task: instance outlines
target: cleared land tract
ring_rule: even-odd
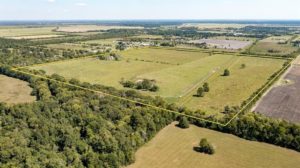
[[[217,54],[209,55],[208,53],[189,51],[181,51],[162,49],[142,48],[144,49],[132,49],[120,52],[121,60],[117,61],[110,61],[100,60],[96,58],[88,58],[77,60],[72,60],[40,65],[32,67],[37,70],[43,69],[50,75],[56,73],[69,79],[74,78],[79,79],[80,81],[111,86],[120,89],[125,89],[120,83],[122,78],[126,80],[137,81],[141,79],[147,79],[155,81],[159,88],[158,92],[142,92],[148,95],[156,96],[160,96],[171,102],[186,106],[192,109],[200,109],[208,113],[213,114],[220,113],[226,105],[233,105],[237,106],[241,104],[241,100],[245,100],[256,90],[261,87],[274,72],[281,68],[285,60],[264,58],[240,56],[224,54]],[[193,96],[197,90],[205,82],[209,82],[211,90],[205,97],[201,98]],[[229,68],[231,72],[231,76],[223,78],[222,73],[225,68]],[[241,68],[241,64],[245,64],[245,68]]]
[[[283,78],[280,83],[282,83],[280,85],[276,86],[269,91],[262,99],[258,104],[255,109],[256,110],[253,111],[258,112],[270,117],[278,118],[293,122],[300,123],[300,67],[298,63],[297,65],[293,65],[289,71]]]
[[[191,43],[198,44],[205,43],[209,45],[209,46],[214,47],[226,49],[233,49],[235,50],[244,48],[249,45],[252,44],[252,41],[245,41],[231,40],[227,40],[211,39],[202,39],[198,40],[193,40],[188,42]]]
[[[0,75],[0,84],[1,88],[0,93],[0,102],[5,102],[11,104],[23,103],[27,103],[35,101],[36,98],[33,96],[31,96],[32,88],[29,87],[27,83],[18,79],[12,78],[4,75]]]
[[[300,161],[300,157],[299,153],[272,145],[244,140],[235,136],[197,127],[192,125],[189,129],[181,129],[175,126],[175,122],[162,130],[148,143],[138,150],[136,154],[136,162],[126,168],[200,168],[268,168],[299,167]],[[195,152],[192,148],[198,145],[201,138],[207,138],[216,149],[216,153],[213,155],[208,155]]]

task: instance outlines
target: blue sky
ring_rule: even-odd
[[[0,0],[0,20],[58,20],[81,19],[86,19],[90,20],[95,19],[103,20],[118,19],[284,19],[296,19],[300,20],[300,0]]]

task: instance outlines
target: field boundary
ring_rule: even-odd
[[[219,125],[223,127],[225,127],[229,125],[234,119],[238,117],[238,115],[245,111],[248,107],[261,93],[265,91],[269,84],[275,81],[280,76],[281,76],[283,71],[287,70],[295,59],[295,58],[291,59],[291,61],[284,67],[270,80],[266,83],[264,87],[260,89],[260,91],[256,93],[256,95],[251,98],[249,102],[242,107],[228,122],[224,123],[219,122],[206,119],[187,114],[181,113],[178,111],[171,110],[153,105],[134,100],[115,95],[101,91],[84,87],[66,82],[61,81],[45,76],[35,74],[21,70],[20,69],[28,68],[42,65],[51,64],[55,63],[81,59],[90,58],[96,57],[96,55],[91,55],[93,56],[88,56],[70,59],[56,61],[38,64],[35,64],[30,66],[16,67],[12,67],[12,69],[10,70],[20,73],[32,76],[38,78],[42,79],[59,83],[68,86],[76,88],[103,95],[112,97],[121,100],[127,101],[133,103],[138,104],[149,107],[155,109],[160,110],[174,114],[181,116],[184,116],[189,118],[203,121],[209,123]]]

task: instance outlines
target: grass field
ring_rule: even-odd
[[[293,38],[293,36],[291,35],[287,35],[285,36],[272,36],[262,40],[262,42],[272,42],[276,43],[280,42],[284,43],[282,42],[286,42]]]
[[[194,109],[199,108],[214,113],[219,112],[227,105],[238,105],[264,84],[271,75],[283,65],[283,60],[252,57],[241,57],[234,55],[218,54],[212,55],[197,51],[181,51],[166,49],[142,48],[144,49],[133,49],[118,53],[122,56],[122,61],[103,61],[93,58],[74,60],[42,65],[34,67],[36,69],[43,69],[49,74],[57,73],[68,78],[76,78],[82,81],[101,84],[122,89],[123,87],[120,83],[121,79],[131,80],[136,81],[140,79],[148,79],[155,80],[160,89],[158,92],[146,92],[150,95],[163,97],[170,102],[182,104]],[[193,97],[198,87],[202,85],[207,80],[211,87],[211,92],[207,94],[204,98],[199,98]],[[225,68],[230,68],[232,75],[229,77],[220,76]],[[246,68],[240,69],[241,64],[246,64]]]
[[[29,84],[25,82],[17,79],[12,78],[2,75],[0,75],[0,84],[1,88],[0,93],[0,102],[3,102],[11,104],[24,103],[31,102],[35,101],[35,97],[30,95],[32,90],[28,85]]]
[[[190,94],[182,98],[179,102],[193,109],[201,109],[210,113],[213,112],[217,113],[223,110],[226,105],[233,106],[239,106],[243,100],[245,100],[255,91],[261,87],[274,72],[281,68],[281,67],[285,60],[263,58],[247,57],[240,57],[236,59],[228,66],[231,73],[232,74],[228,77],[221,76],[222,71],[211,76],[207,81],[210,86],[210,92],[206,94],[203,98],[194,97],[194,96]],[[246,65],[246,68],[241,68],[242,63]],[[196,93],[196,89],[195,91],[191,93]]]
[[[48,35],[52,35],[57,34],[51,30],[55,29],[55,27],[9,27],[4,26],[0,27],[0,37],[13,38],[20,38],[23,36],[27,37],[30,36],[39,36],[44,35],[42,36]]]
[[[188,129],[182,129],[175,127],[174,123],[162,129],[152,140],[136,152],[136,162],[126,168],[185,168],[198,168],[200,167],[207,168],[282,168],[286,167],[295,168],[300,166],[300,154],[294,151],[268,144],[248,141],[235,136],[214,131],[193,126]],[[194,146],[198,145],[201,138],[207,138],[216,149],[216,153],[212,156],[195,152],[193,149]]]
[[[257,39],[255,38],[245,37],[231,36],[216,36],[209,39],[227,40],[231,40],[244,41],[254,41]]]
[[[118,38],[110,38],[112,39],[107,39],[95,40],[91,40],[83,42],[83,43],[90,44],[96,44],[107,45],[111,45],[115,44],[118,40],[121,40]]]
[[[83,45],[75,43],[61,43],[57,44],[51,44],[45,45],[49,48],[56,49],[64,49],[68,50],[66,49],[77,50],[83,50],[87,49],[83,47]]]
[[[291,36],[281,36],[279,37],[275,36],[271,36],[273,37],[269,37],[260,41],[250,49],[253,54],[259,54],[278,55],[286,55],[291,53],[297,50],[298,49],[297,47],[293,47],[289,42],[289,40],[293,37]],[[287,44],[278,44],[281,43],[285,43],[283,42],[287,42]]]
[[[186,23],[188,24],[183,24],[178,27],[180,28],[184,28],[195,27],[199,29],[199,30],[210,29],[219,29],[236,28],[242,28],[248,25],[242,24],[218,24],[210,23],[212,24],[206,23]]]
[[[64,35],[58,35],[54,34],[50,35],[52,34],[48,35],[38,35],[26,36],[22,36],[8,37],[11,39],[17,39],[15,40],[24,39],[28,40],[35,39],[41,39],[50,38],[61,37]]]
[[[62,26],[57,29],[57,31],[62,32],[75,33],[79,33],[93,31],[103,31],[113,29],[141,29],[144,27],[139,27],[121,26],[115,26],[97,25],[72,25],[68,26]]]

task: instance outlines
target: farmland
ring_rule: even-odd
[[[217,73],[206,81],[210,84],[211,91],[202,98],[197,98],[190,95],[184,96],[181,100],[185,105],[194,109],[202,109],[207,112],[214,111],[222,111],[225,105],[234,106],[239,106],[243,100],[246,100],[253,92],[261,87],[267,80],[271,75],[281,67],[284,62],[283,60],[267,59],[261,58],[245,57],[241,57],[236,59],[228,66],[232,74],[228,77],[221,76],[221,72]],[[247,66],[245,68],[241,68],[242,63]]]
[[[93,21],[74,21],[30,22],[22,26],[0,26],[0,84],[2,88],[0,92],[0,135],[0,167],[63,167],[136,168],[202,167],[213,168],[300,167],[300,130],[299,119],[300,57],[294,61],[289,70],[290,63],[300,52],[297,41],[299,29],[280,26],[269,27],[257,22],[238,22],[210,23],[174,21],[116,21],[111,22]],[[209,140],[201,149],[199,143],[204,138]],[[64,3],[53,0],[52,6]],[[77,10],[84,10],[88,6],[82,6]]]
[[[61,26],[57,29],[55,30],[58,32],[76,33],[90,32],[97,31],[103,31],[113,29],[142,29],[142,27],[138,27],[120,26],[114,26],[96,25],[72,25],[68,26]]]
[[[190,128],[185,130],[175,127],[174,123],[165,128],[157,134],[157,136],[136,152],[136,162],[126,168],[137,168],[141,167],[148,168],[157,168],[161,167],[168,168],[196,168],[200,166],[208,168],[237,168],[244,167],[242,168],[265,167],[279,168],[286,167],[298,167],[300,163],[300,155],[296,152],[264,143],[253,142],[241,139],[237,137],[230,135],[209,130],[193,126]],[[216,147],[216,154],[212,155],[201,154],[193,151],[193,147],[197,145],[201,138],[206,138]]]
[[[226,105],[233,105],[238,106],[245,100],[255,91],[263,85],[271,75],[281,67],[285,60],[250,57],[242,57],[234,55],[222,54],[210,54],[205,52],[184,50],[180,51],[167,49],[144,48],[142,49],[131,49],[117,53],[121,55],[121,61],[101,61],[96,58],[92,58],[77,60],[73,60],[38,66],[33,67],[36,69],[43,69],[49,74],[57,73],[68,78],[76,78],[82,81],[110,86],[123,89],[123,86],[119,83],[123,79],[136,81],[140,79],[147,79],[154,80],[160,88],[158,92],[153,93],[149,92],[142,92],[149,95],[160,96],[171,102],[174,102],[188,107],[192,109],[200,109],[206,111],[211,114],[219,114]],[[207,94],[204,98],[193,97],[196,92],[197,88],[205,82],[209,82],[211,86],[211,92]],[[221,76],[222,72],[225,68],[230,68],[232,75],[228,78]],[[241,64],[245,64],[247,68],[241,69]]]
[[[189,43],[193,43],[198,44],[205,43],[209,45],[207,46],[218,48],[228,49],[232,49],[236,50],[238,49],[242,49],[251,44],[253,43],[250,41],[246,41],[230,40],[212,39],[201,39],[199,40],[195,40],[189,41]]]
[[[23,103],[27,103],[35,101],[35,96],[31,96],[32,89],[30,88],[26,82],[16,79],[12,78],[2,75],[0,75],[0,86],[2,87],[0,91],[0,100],[1,102],[5,102],[11,104]]]
[[[51,31],[55,29],[55,27],[0,27],[0,37],[11,38],[15,39],[26,38],[38,38],[40,35],[40,37],[51,36],[55,35],[55,32]]]
[[[214,23],[210,24],[208,24],[202,23],[204,24],[195,23],[197,24],[189,23],[185,23],[187,24],[183,24],[179,26],[179,28],[194,27],[195,27],[200,30],[205,30],[209,29],[209,30],[213,29],[214,31],[215,29],[218,30],[222,29],[237,28],[241,28],[246,26],[248,25],[238,24],[212,24]]]
[[[264,114],[264,115],[276,118],[284,119],[291,122],[300,123],[300,103],[299,105],[300,97],[299,99],[300,90],[298,89],[300,86],[300,71],[299,62],[295,61],[293,65],[277,84],[267,93],[257,105],[254,109],[254,111]]]
[[[250,52],[254,54],[259,54],[278,55],[287,55],[293,52],[297,51],[298,48],[291,45],[289,41],[292,37],[293,36],[282,36],[278,37],[274,36],[275,37],[270,37],[262,40],[258,42],[252,47]]]

